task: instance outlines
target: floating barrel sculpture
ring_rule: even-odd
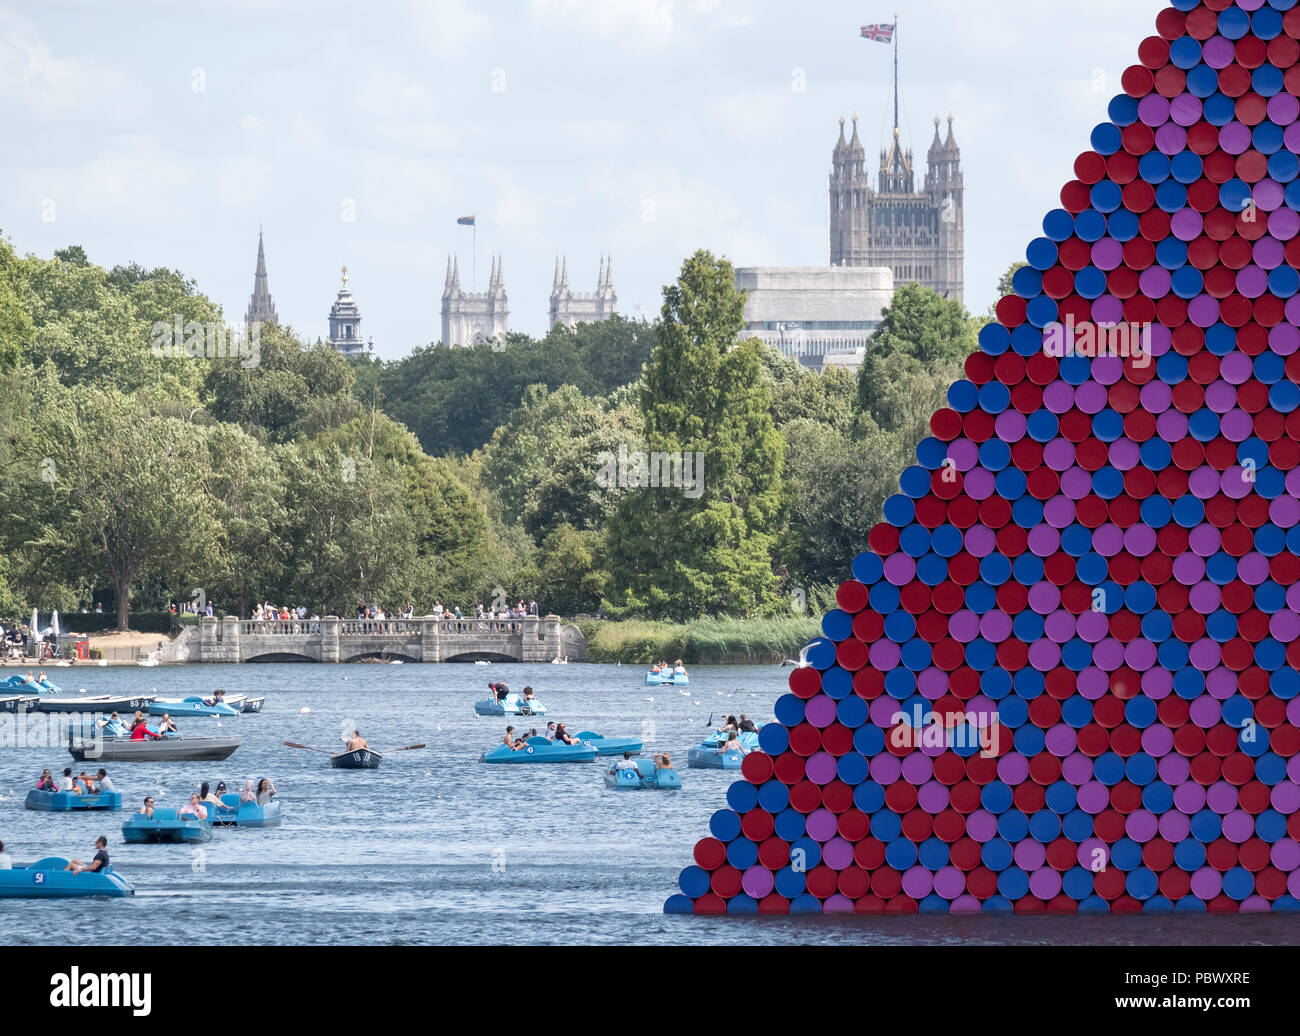
[[[1297,0],[1178,0],[1162,13],[1083,154],[990,323],[901,480],[811,647],[741,772],[664,909],[670,913],[925,912],[1240,912],[1300,909],[1300,340],[1300,42]]]

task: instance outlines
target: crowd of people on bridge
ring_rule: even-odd
[[[473,622],[478,630],[495,630],[508,629],[512,621],[539,614],[539,606],[534,598],[526,603],[521,597],[515,606],[505,603],[484,605],[481,601],[476,604],[470,619],[458,604],[448,608],[436,599],[430,614],[434,619],[451,623]],[[291,607],[267,601],[256,605],[250,620],[258,624],[253,630],[258,633],[318,633],[321,615],[301,605]],[[414,604],[408,601],[404,607],[386,608],[378,603],[358,604],[354,618],[359,621],[378,622],[412,619],[416,617]],[[213,614],[209,603],[206,614]]]

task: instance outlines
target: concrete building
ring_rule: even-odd
[[[964,288],[963,182],[958,148],[949,115],[946,140],[940,140],[938,116],[934,118],[935,132],[927,154],[927,169],[922,187],[917,191],[912,151],[901,147],[896,106],[891,147],[881,151],[876,190],[872,190],[866,169],[865,155],[854,116],[851,139],[846,142],[842,117],[829,182],[829,256],[832,267],[889,267],[897,284],[916,281],[947,298],[962,301]]]
[[[890,304],[894,289],[894,274],[886,267],[742,267],[735,270],[735,286],[746,291],[743,335],[759,338],[810,368],[818,370],[827,365],[841,365],[857,370],[870,337],[881,321],[883,309]]]
[[[363,340],[361,334],[361,317],[348,285],[347,266],[342,267],[342,284],[329,315],[329,345],[345,355],[359,355],[373,352],[373,340],[367,341]]]
[[[488,343],[509,332],[508,301],[504,285],[501,260],[499,256],[493,258],[488,291],[480,293],[462,291],[459,279],[458,259],[449,257],[441,307],[441,343],[446,347],[473,346]]]
[[[596,291],[592,293],[575,293],[570,288],[567,271],[567,257],[557,259],[550,301],[548,330],[561,323],[571,328],[577,324],[603,321],[617,313],[617,297],[612,278],[612,260],[602,256]]]

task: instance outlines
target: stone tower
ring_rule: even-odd
[[[612,260],[602,255],[596,291],[592,293],[574,293],[570,288],[567,271],[567,257],[557,259],[550,302],[548,329],[555,327],[557,323],[573,328],[578,323],[603,321],[617,312],[617,298],[612,277]]]
[[[917,190],[912,151],[902,146],[898,126],[894,127],[890,146],[880,152],[876,189],[872,191],[866,171],[863,151],[854,117],[851,140],[845,142],[843,118],[833,156],[829,192],[830,216],[830,262],[832,266],[883,266],[893,270],[896,285],[916,281],[946,297],[962,301],[964,285],[963,196],[960,152],[953,135],[950,115],[946,142],[939,139],[939,118],[935,117],[935,136],[927,155],[927,169],[923,186]]]
[[[254,287],[245,319],[246,325],[265,322],[278,322],[274,304],[269,291],[262,235],[260,227]]]
[[[442,345],[449,347],[481,345],[508,333],[508,301],[504,285],[501,256],[492,259],[492,270],[487,292],[466,292],[462,290],[459,279],[458,258],[449,257],[442,299]]]
[[[342,283],[329,315],[329,345],[346,355],[357,355],[373,350],[373,344],[365,342],[361,336],[361,317],[348,285],[347,266],[342,267]]]

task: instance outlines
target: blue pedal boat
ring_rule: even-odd
[[[607,737],[591,731],[582,731],[575,735],[579,740],[596,748],[598,756],[620,755],[624,752],[629,752],[635,755],[642,751],[642,741],[634,737]]]
[[[726,752],[720,751],[727,739],[726,735],[716,732],[705,739],[700,746],[689,748],[687,758],[688,766],[692,768],[740,769],[745,755],[760,748],[758,734],[751,732],[740,732],[738,739],[744,751],[733,750]]]
[[[647,672],[644,683],[649,686],[668,685],[674,685],[683,686],[690,684],[689,674],[672,672],[666,674],[661,673]]]
[[[55,792],[32,789],[27,794],[24,804],[27,810],[60,812],[73,811],[111,811],[120,810],[122,805],[122,796],[120,792],[104,792],[93,794],[77,794],[73,792]]]
[[[477,715],[497,717],[519,715],[533,715],[538,716],[545,715],[547,710],[543,704],[537,699],[526,701],[518,694],[512,692],[506,695],[503,701],[488,699],[476,701],[474,707]]]
[[[682,787],[681,777],[675,769],[656,769],[653,760],[636,760],[636,769],[627,768],[606,770],[603,776],[604,783],[607,788],[617,790],[678,790]]]
[[[212,818],[214,811],[208,804],[208,817],[203,819],[191,814],[179,816],[175,808],[155,808],[153,817],[138,813],[129,817],[122,827],[123,840],[129,844],[166,843],[193,843],[207,841],[212,838]]]
[[[149,704],[147,710],[150,715],[160,716],[164,714],[175,716],[194,715],[202,716],[231,717],[240,715],[240,709],[221,703],[208,705],[200,695],[191,695],[179,700],[156,699]]]
[[[221,797],[226,807],[214,809],[208,802],[209,816],[215,826],[230,826],[256,828],[281,826],[281,805],[273,800],[263,805],[258,805],[254,802],[240,803],[238,795],[229,793]]]
[[[0,870],[0,898],[66,898],[99,896],[120,897],[134,895],[135,889],[110,866],[100,871],[74,874],[66,869],[70,861],[60,857],[45,857],[26,867],[14,867],[9,870]]]
[[[486,763],[520,764],[527,763],[588,763],[595,759],[597,751],[594,746],[587,744],[568,745],[539,736],[527,739],[525,748],[515,751],[502,744],[481,755],[480,761]]]

